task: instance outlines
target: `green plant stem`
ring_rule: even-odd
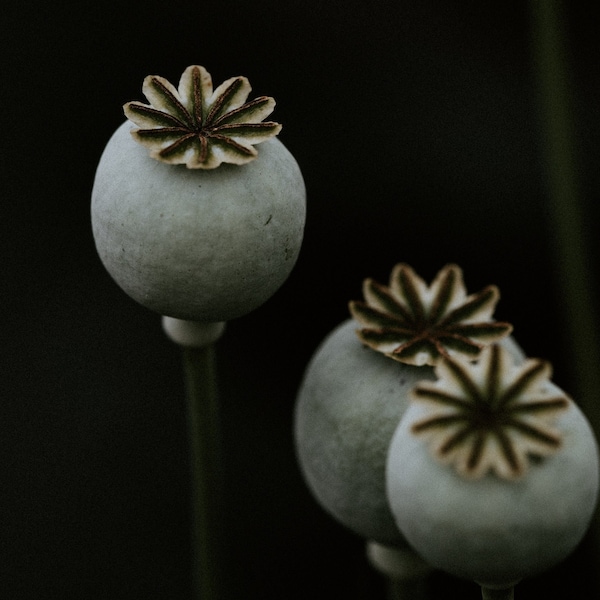
[[[399,579],[388,579],[388,600],[425,600],[428,596],[428,579],[425,577],[420,577],[418,578],[401,580]]]
[[[576,163],[576,135],[572,110],[571,85],[566,55],[564,35],[561,25],[564,21],[559,0],[531,0],[532,44],[534,63],[537,76],[540,115],[548,180],[548,201],[554,245],[556,251],[555,262],[568,337],[567,343],[572,362],[576,396],[591,422],[597,434],[600,433],[600,406],[597,402],[597,394],[600,387],[600,350],[599,331],[591,277],[589,272],[591,261],[587,245],[588,233],[581,205],[579,173]]]
[[[514,587],[512,587],[501,589],[492,589],[481,586],[483,600],[514,600]]]
[[[186,347],[182,348],[186,388],[188,427],[192,484],[192,512],[193,528],[192,532],[193,576],[197,600],[221,600],[224,596],[223,560],[222,475],[222,467],[219,408],[218,404],[214,348],[212,344],[199,348],[190,348]]]

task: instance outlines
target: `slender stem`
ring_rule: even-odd
[[[420,577],[412,579],[388,579],[388,600],[425,600],[428,596],[428,578],[424,577]]]
[[[222,481],[220,423],[217,391],[214,346],[210,344],[201,348],[189,347],[182,347],[186,389],[189,440],[192,481],[192,508],[193,530],[192,536],[193,560],[193,576],[197,600],[221,600],[223,596],[223,558]]]
[[[556,254],[556,270],[561,292],[568,337],[567,344],[572,361],[577,397],[597,432],[600,433],[600,406],[596,401],[597,391],[600,387],[600,352],[599,327],[592,286],[594,278],[590,276],[591,255],[587,247],[588,233],[581,204],[580,184],[576,158],[576,134],[572,110],[571,85],[562,27],[561,2],[557,0],[530,0],[532,22],[532,43],[539,90],[540,113],[548,181],[548,204]]]
[[[389,546],[369,540],[366,545],[366,554],[371,565],[387,579],[387,594],[388,600],[426,600],[429,584],[429,575],[433,569],[411,549]]]
[[[481,586],[483,600],[514,600],[514,587],[512,586],[508,588],[500,589],[492,589]]]

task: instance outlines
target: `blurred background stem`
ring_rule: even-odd
[[[507,588],[503,589],[492,589],[482,586],[482,600],[514,600],[514,587]]]
[[[532,31],[532,52],[537,79],[543,158],[546,167],[547,195],[553,246],[555,252],[554,261],[566,334],[567,354],[571,359],[570,367],[576,388],[571,391],[593,425],[597,436],[600,432],[600,405],[597,400],[600,383],[600,349],[597,312],[595,307],[591,268],[591,253],[588,247],[588,235],[582,202],[576,139],[577,135],[573,110],[572,83],[570,79],[566,44],[565,21],[560,0],[530,0]]]
[[[416,578],[405,580],[395,579],[388,579],[387,596],[387,600],[426,600],[429,596],[429,590],[426,578]]]

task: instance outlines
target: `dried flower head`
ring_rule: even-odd
[[[461,359],[446,357],[436,367],[437,382],[420,382],[412,391],[412,399],[427,403],[427,416],[411,426],[414,434],[429,435],[434,454],[442,462],[454,465],[460,475],[471,478],[479,478],[492,471],[501,478],[517,479],[527,471],[529,457],[545,457],[554,453],[561,447],[561,435],[551,425],[558,412],[568,407],[569,399],[559,388],[550,382],[551,368],[549,363],[536,359],[529,359],[517,366],[508,352],[497,343],[484,349],[476,363]]]
[[[279,133],[281,125],[274,122],[261,122],[274,110],[275,102],[273,98],[262,96],[246,103],[251,87],[246,77],[235,77],[227,80],[214,90],[211,76],[202,66],[191,65],[182,74],[177,90],[168,80],[158,76],[149,76],[144,79],[143,92],[150,104],[135,102],[125,103],[124,110],[126,117],[141,129],[131,131],[135,140],[151,150],[150,156],[158,160],[172,164],[185,164],[189,168],[211,169],[217,167],[223,162],[238,164],[248,163],[258,155],[253,145],[262,142]]]
[[[451,264],[444,267],[429,286],[407,264],[401,263],[394,266],[388,287],[369,279],[365,280],[363,286],[364,301],[350,301],[350,312],[363,328],[356,333],[364,344],[400,362],[416,365],[435,365],[441,357],[448,355],[463,355],[475,360],[485,345],[501,339],[513,330],[510,324],[490,320],[499,296],[499,290],[494,286],[488,286],[478,293],[467,296],[461,269]]]

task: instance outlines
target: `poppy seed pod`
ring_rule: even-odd
[[[299,463],[308,486],[318,502],[338,521],[364,538],[389,546],[404,546],[405,542],[395,523],[387,501],[385,486],[385,464],[391,438],[408,404],[410,391],[418,381],[435,378],[432,364],[449,351],[476,356],[483,346],[481,340],[497,339],[507,335],[511,328],[508,324],[489,321],[499,292],[493,286],[467,297],[460,269],[453,264],[443,268],[429,287],[408,265],[401,263],[393,269],[389,288],[367,278],[363,286],[365,302],[350,302],[350,309],[355,319],[345,321],[327,336],[313,356],[306,370],[297,397],[295,416],[295,441]],[[525,356],[511,337],[505,337],[502,342],[519,361]]]
[[[130,122],[123,123],[109,140],[98,165],[93,188],[91,212],[94,238],[100,258],[113,278],[130,297],[157,313],[182,320],[218,322],[240,317],[261,305],[283,284],[293,267],[300,251],[306,214],[304,181],[294,157],[274,135],[281,127],[274,123],[249,123],[251,116],[261,119],[273,109],[272,99],[262,98],[243,104],[250,89],[245,78],[233,78],[213,92],[210,77],[202,67],[192,66],[183,74],[178,91],[159,76],[147,78],[143,90],[153,106],[130,102],[125,109],[130,119],[146,129],[138,129]],[[259,151],[251,145],[260,142]]]
[[[314,496],[326,511],[341,523],[362,537],[385,545],[404,546],[405,542],[396,525],[388,504],[385,488],[385,468],[388,449],[394,432],[409,403],[409,393],[417,382],[435,377],[431,366],[416,366],[397,362],[363,345],[356,334],[359,324],[353,320],[347,320],[334,329],[324,340],[313,356],[306,370],[297,397],[294,422],[296,451],[304,478]],[[523,359],[523,353],[511,337],[502,341],[516,357]]]
[[[407,405],[408,392],[416,382],[429,376],[433,379],[433,370],[429,367],[418,367],[398,363],[362,345],[356,334],[358,323],[353,320],[347,320],[337,327],[324,341],[311,359],[298,394],[295,413],[295,437],[298,459],[305,479],[311,491],[322,507],[341,523],[364,538],[389,545],[403,544],[402,539],[388,507],[385,492],[385,462],[388,446],[394,431]]]
[[[388,455],[386,475],[389,504],[397,524],[410,544],[431,565],[459,577],[470,579],[489,589],[510,588],[521,579],[544,571],[565,558],[581,540],[589,524],[596,504],[598,489],[598,452],[592,429],[576,404],[549,380],[550,366],[541,360],[529,359],[518,366],[499,345],[485,349],[476,365],[457,359],[447,359],[436,367],[437,382],[424,381],[415,387],[410,404],[394,434]]]

